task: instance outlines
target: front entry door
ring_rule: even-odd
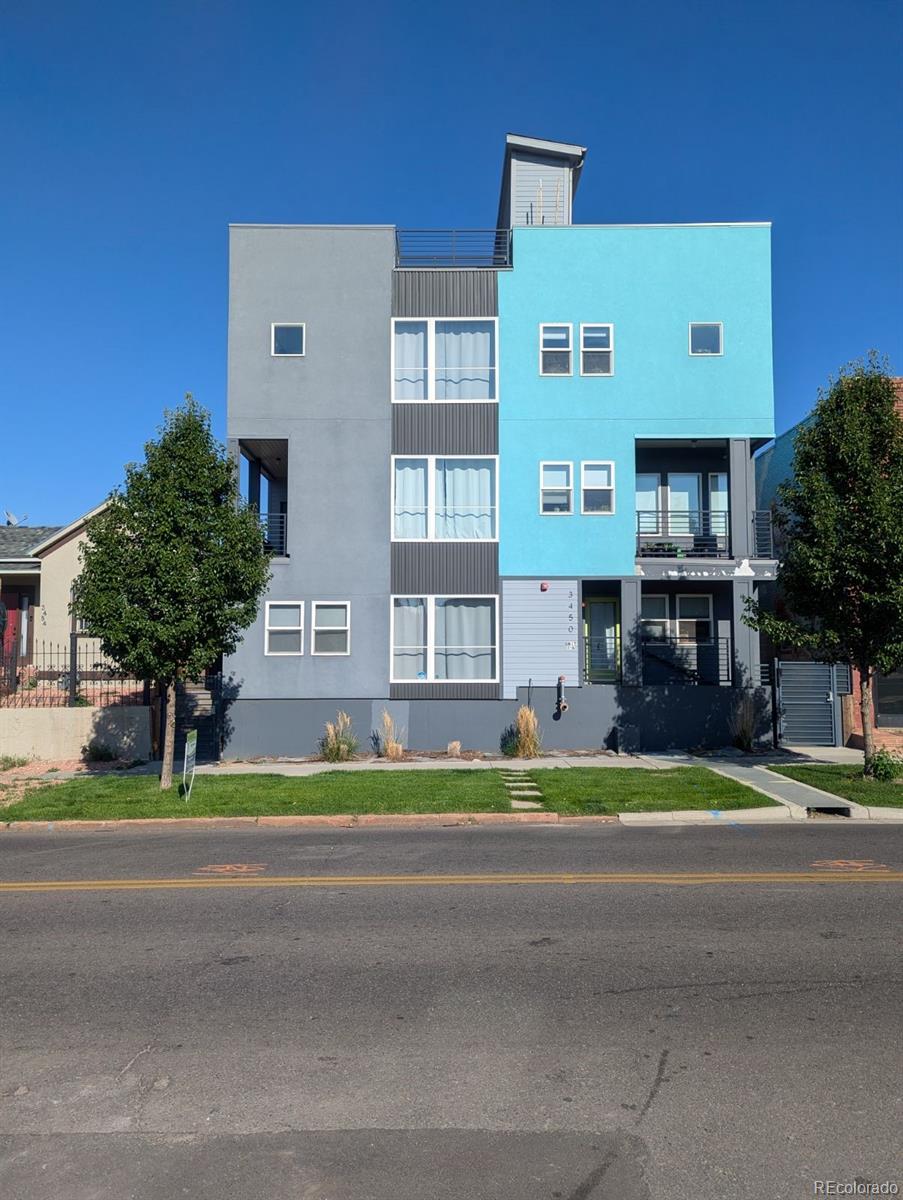
[[[620,647],[618,601],[613,598],[591,598],[586,601],[586,616],[584,625],[585,643],[585,672],[587,680],[594,683],[616,682],[619,676],[620,662]]]

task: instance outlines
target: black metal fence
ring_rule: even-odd
[[[715,638],[703,640],[672,638],[645,641],[641,644],[642,656],[642,675],[644,684],[678,684],[727,685],[733,681],[731,638]]]
[[[397,267],[445,268],[449,267],[470,268],[506,268],[511,266],[511,229],[397,229],[396,234],[396,263]]]
[[[15,651],[0,652],[0,708],[94,707],[150,704],[150,687],[142,681],[132,678],[107,659],[100,651],[96,639],[74,634],[69,644],[37,643],[28,655],[20,655]]]

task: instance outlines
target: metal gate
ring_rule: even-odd
[[[804,661],[778,661],[777,684],[780,717],[779,734],[781,743],[787,745],[835,746],[836,740],[835,668],[832,664]]]

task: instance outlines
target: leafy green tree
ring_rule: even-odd
[[[866,776],[871,776],[874,753],[874,712],[872,689],[875,671],[887,673],[903,665],[903,421],[895,409],[893,383],[875,351],[867,360],[848,364],[819,396],[811,420],[796,435],[792,476],[779,490],[775,519],[783,544],[778,578],[783,612],[773,613],[748,600],[746,623],[768,634],[777,645],[808,651],[820,661],[846,661],[860,671]]]
[[[234,463],[211,434],[209,414],[188,395],[182,407],[166,412],[157,440],[146,443],[144,463],[127,465],[125,486],[113,491],[105,508],[89,521],[81,554],[82,570],[74,586],[73,611],[102,642],[104,652],[136,678],[155,682],[168,701],[160,789],[172,787],[177,682],[200,678],[223,653],[233,652],[242,632],[253,621],[270,573],[258,513],[240,501]]]

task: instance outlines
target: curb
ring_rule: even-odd
[[[618,820],[624,825],[649,825],[661,823],[676,823],[689,825],[704,824],[720,824],[736,822],[749,823],[782,823],[797,819],[786,807],[776,805],[772,808],[762,808],[698,811],[687,810],[653,813],[618,813]]]

